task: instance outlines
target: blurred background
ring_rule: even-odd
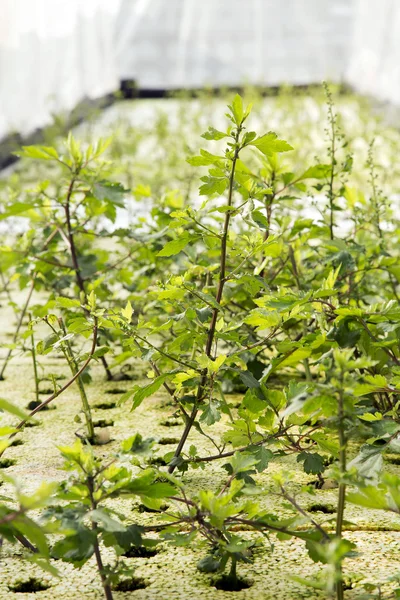
[[[134,85],[142,94],[155,95],[170,90],[228,86],[235,87],[251,84],[259,86],[304,85],[319,83],[324,79],[349,86],[356,91],[396,105],[400,104],[400,0],[0,0],[0,142],[15,133],[25,136],[50,123],[54,115],[72,110],[85,99],[106,98],[122,88],[127,93]]]

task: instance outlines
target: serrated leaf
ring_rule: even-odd
[[[132,318],[133,312],[134,312],[130,301],[128,301],[125,307],[126,308],[121,309],[121,313],[124,318],[130,323]]]
[[[56,305],[57,306],[63,308],[69,309],[70,308],[77,308],[81,306],[81,304],[79,300],[62,297],[58,297],[55,299]]]
[[[27,412],[26,412],[21,408],[12,403],[5,399],[1,398],[0,399],[0,410],[4,412],[6,412],[18,417],[19,419],[24,420],[29,417]]]
[[[209,140],[219,140],[229,136],[227,134],[223,132],[219,131],[213,127],[210,126],[206,132],[201,135],[204,139]]]
[[[48,160],[53,160],[58,159],[58,154],[54,147],[35,145],[30,146],[22,146],[22,151],[14,153],[21,157],[25,157],[37,159]]]
[[[122,185],[108,181],[104,180],[94,184],[93,191],[94,196],[98,199],[107,201],[119,207],[124,208],[124,197],[128,191]]]
[[[226,177],[220,178],[209,176],[205,176],[200,179],[206,183],[200,186],[199,191],[199,195],[205,195],[209,196],[215,194],[222,195],[226,189],[228,185],[228,181]]]
[[[211,400],[206,408],[204,409],[200,418],[200,421],[205,423],[210,426],[221,419],[221,414],[219,410],[219,403],[213,400]]]
[[[276,134],[274,132],[270,132],[252,141],[249,145],[255,146],[259,150],[266,156],[271,156],[275,153],[287,152],[293,150],[293,147],[285,141],[278,139]]]
[[[322,179],[328,177],[331,173],[331,169],[332,169],[331,165],[327,164],[318,164],[308,168],[301,176],[298,180],[311,179]]]
[[[158,391],[161,386],[167,379],[167,374],[162,374],[156,378],[149,384],[137,390],[134,394],[132,399],[133,401],[132,406],[132,410],[136,409],[142,403],[144,399],[152,395]]]
[[[320,454],[303,451],[299,454],[297,458],[297,462],[303,462],[304,470],[307,474],[318,474],[322,473],[325,469],[323,458]]]
[[[193,237],[188,233],[184,233],[178,238],[170,241],[166,243],[162,250],[158,252],[157,256],[162,257],[168,257],[176,255],[184,249],[189,243]]]
[[[236,94],[233,100],[231,105],[229,107],[232,113],[233,118],[235,122],[238,127],[242,123],[244,115],[243,101],[242,97],[238,94]]]

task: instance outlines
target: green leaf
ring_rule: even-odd
[[[203,166],[218,165],[222,158],[222,157],[213,154],[204,149],[200,149],[200,156],[195,156],[187,158],[188,163],[193,166]]]
[[[255,457],[258,461],[255,467],[258,472],[262,472],[267,468],[270,461],[274,459],[274,453],[270,450],[262,446],[250,446],[248,449]]]
[[[203,411],[200,417],[200,421],[205,423],[210,426],[221,419],[221,414],[219,410],[219,404],[216,400],[211,400],[208,405]]]
[[[226,177],[219,177],[205,176],[200,179],[205,182],[199,189],[199,195],[205,195],[209,196],[215,194],[222,195],[226,189],[228,185],[228,181]]]
[[[152,395],[158,391],[161,386],[166,380],[168,376],[167,374],[163,374],[155,378],[153,382],[137,390],[134,394],[132,399],[133,401],[132,406],[132,410],[136,409],[142,403],[144,399]]]
[[[132,318],[133,312],[134,312],[131,304],[130,301],[128,301],[125,308],[123,309],[121,309],[121,313],[124,318],[130,323]]]
[[[220,561],[211,555],[208,555],[199,560],[197,564],[197,569],[201,572],[208,573],[212,573],[218,571],[220,567]]]
[[[258,386],[253,386],[253,388],[246,391],[243,401],[243,406],[251,412],[255,414],[262,412],[268,407],[267,401],[260,399],[256,391],[256,389],[261,385],[257,382]]]
[[[299,454],[297,458],[297,462],[303,462],[304,470],[307,474],[318,474],[322,473],[325,469],[323,458],[320,454],[303,451]]]
[[[331,165],[327,164],[318,164],[308,168],[301,176],[298,180],[311,179],[322,179],[328,177],[331,173],[331,169],[332,169]]]
[[[378,412],[374,413],[364,413],[363,415],[359,415],[359,418],[362,420],[369,422],[379,421],[383,419],[383,417],[382,413]]]
[[[151,499],[162,499],[176,495],[177,491],[175,487],[168,483],[154,482],[155,475],[153,471],[147,470],[140,476],[132,480],[127,487],[128,492]]]
[[[287,152],[293,150],[293,147],[285,141],[278,139],[276,134],[274,132],[270,132],[250,142],[250,145],[255,146],[259,150],[266,156],[271,156],[275,153]]]
[[[143,530],[140,526],[134,525],[127,526],[124,531],[116,531],[111,534],[108,534],[104,531],[102,537],[105,547],[115,547],[116,542],[121,548],[127,551],[133,546],[139,547],[143,545],[142,535],[141,534]]]
[[[70,535],[55,543],[52,549],[52,556],[55,558],[59,558],[66,562],[70,562],[77,566],[83,565],[94,553],[94,546],[96,539],[96,534],[88,528],[80,528],[75,535]]]
[[[383,461],[382,452],[385,446],[373,446],[365,443],[360,449],[358,454],[348,465],[348,469],[356,468],[357,472],[362,476],[373,481],[377,481],[378,476],[382,469],[383,465]]]
[[[245,370],[239,370],[239,376],[244,385],[245,385],[249,388],[258,388],[260,387],[260,383],[249,370],[243,371]],[[264,402],[264,406],[265,408],[265,404]]]
[[[11,205],[6,206],[5,210],[6,211],[0,214],[0,220],[4,220],[12,216],[21,216],[25,213],[30,213],[35,207],[35,205],[26,203],[15,202]]]
[[[240,126],[243,120],[244,115],[243,100],[239,94],[236,94],[232,102],[232,104],[228,107],[231,111],[234,121],[236,125]]]
[[[67,309],[74,308],[79,308],[81,305],[80,301],[76,299],[72,299],[63,297],[57,297],[56,299],[55,297],[56,306]]]
[[[12,403],[5,399],[0,398],[0,411],[6,412],[18,417],[19,419],[24,420],[29,417],[27,412],[26,412],[21,408]]]
[[[168,257],[176,255],[184,249],[189,243],[195,237],[188,234],[190,233],[185,232],[178,238],[170,241],[166,243],[162,250],[158,252],[157,256],[164,257]]]
[[[140,433],[137,433],[122,441],[121,448],[122,452],[127,453],[131,452],[134,453],[145,453],[149,452],[154,444],[155,440],[154,438],[148,438],[144,440]]]
[[[230,463],[234,474],[238,474],[249,470],[259,463],[259,459],[253,454],[246,453],[242,452],[236,452],[232,458]]]
[[[101,508],[96,509],[91,511],[88,515],[92,521],[101,525],[101,528],[108,532],[123,532],[127,529],[123,524],[111,517],[105,510]]]
[[[277,311],[268,311],[264,309],[253,309],[246,318],[244,322],[257,328],[257,330],[261,330],[276,326],[281,322],[281,318]]]
[[[21,157],[25,157],[30,158],[46,160],[58,160],[58,154],[56,150],[52,147],[36,145],[31,146],[22,146],[22,150],[15,153],[17,155]]]
[[[349,502],[368,508],[374,509],[389,510],[388,500],[385,493],[387,491],[381,486],[366,486],[357,491],[348,493],[346,497]]]
[[[254,210],[250,213],[252,218],[262,229],[269,230],[269,224],[267,219],[265,215],[259,210]]]
[[[229,136],[226,133],[219,131],[213,127],[210,126],[207,131],[200,136],[207,140],[219,140]]]
[[[310,356],[312,350],[308,348],[297,348],[295,351],[289,354],[279,363],[279,367],[288,366],[292,366],[299,363],[302,360]]]
[[[119,207],[124,208],[124,197],[129,190],[126,190],[122,185],[108,181],[104,180],[94,184],[93,191],[94,196],[99,200],[107,201]]]
[[[200,297],[207,305],[211,305],[212,307],[220,310],[222,309],[221,305],[217,302],[213,296],[207,293],[196,290],[196,295]]]

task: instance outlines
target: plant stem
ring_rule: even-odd
[[[97,337],[98,327],[97,318],[94,317],[93,337],[92,346],[89,355],[87,359],[76,374],[66,383],[63,387],[56,391],[43,402],[29,413],[28,417],[24,419],[17,425],[16,429],[17,431],[11,434],[8,439],[11,439],[15,436],[18,430],[20,430],[35,414],[41,410],[57,397],[61,394],[73,384],[76,380],[85,370],[92,359],[96,349],[97,343]],[[0,458],[4,453],[5,449],[0,453]]]
[[[336,161],[335,156],[335,151],[336,133],[335,128],[336,122],[336,118],[333,112],[332,102],[329,94],[328,99],[328,103],[329,119],[331,127],[331,147],[330,151],[331,165],[331,169],[328,192],[329,204],[330,215],[329,216],[329,225],[330,239],[333,240],[334,238],[334,198],[335,200],[334,191],[335,165]]]
[[[341,477],[346,472],[346,439],[344,429],[344,399],[343,390],[342,386],[339,392],[338,411],[338,418],[339,450],[339,465],[340,463]],[[344,516],[346,487],[345,483],[340,482],[339,489],[336,525],[336,536],[341,538],[342,534]],[[336,596],[337,600],[343,600],[344,596],[342,570],[342,563],[340,562],[337,566],[337,570],[338,580],[336,584]]]
[[[113,600],[113,596],[111,588],[106,576],[101,554],[98,537],[98,528],[96,522],[92,521],[92,530],[95,535],[95,539],[93,544],[94,548],[94,554],[95,554],[98,571],[100,576],[106,600]],[[94,498],[94,484],[93,477],[88,475],[87,484],[91,505],[92,510],[97,510],[97,503]]]
[[[101,580],[106,600],[113,600],[113,596],[111,588],[104,573],[104,566],[102,560],[98,539],[97,534],[97,527],[94,522],[92,528],[96,535],[94,543],[94,551],[97,565]]]
[[[65,215],[67,230],[67,238],[71,256],[71,260],[73,265],[73,269],[75,273],[76,283],[79,290],[85,297],[86,295],[85,285],[82,276],[77,253],[72,225],[70,208],[70,204],[76,180],[76,175],[74,175],[71,180],[68,189],[66,199],[64,206]],[[106,373],[107,380],[112,381],[113,377],[106,360],[104,356],[100,358]]]
[[[34,376],[35,382],[35,394],[36,402],[39,402],[39,379],[37,366],[36,353],[35,343],[33,331],[32,329],[31,342],[31,351],[33,363]],[[29,315],[29,319],[31,322],[32,318],[32,316],[30,313]]]
[[[207,369],[203,369],[193,407],[175,452],[174,457],[175,459],[179,457],[195,421],[198,411],[199,404],[202,399],[207,382]],[[231,216],[231,211],[229,209],[225,214],[225,218],[221,240],[220,255],[219,283],[215,299],[220,305],[226,280],[226,269],[227,247],[228,235]],[[233,197],[234,179],[236,164],[239,154],[239,139],[242,127],[238,127],[235,137],[235,147],[229,181],[228,206],[232,206]],[[214,339],[217,319],[220,308],[214,307],[212,316],[208,332],[206,343],[205,353],[207,357],[211,357],[212,347]],[[171,474],[174,470],[175,466],[171,465],[168,470]]]
[[[95,438],[94,426],[91,411],[83,381],[81,376],[78,376],[76,381],[78,386],[81,398],[83,412],[85,416],[85,418],[88,440],[93,442]],[[65,343],[66,349],[65,354],[73,376],[77,374],[79,368],[70,343],[67,339]],[[63,320],[59,317],[59,324],[65,336],[67,333]]]
[[[31,299],[34,288],[36,274],[33,274],[33,276],[26,300],[21,312],[14,335],[12,343],[15,344],[17,340],[18,336],[20,330]],[[11,358],[13,350],[11,348],[7,354],[2,367],[0,374],[0,381],[4,380],[4,374],[9,361]]]
[[[235,582],[237,582],[237,561],[236,557],[232,555],[231,558],[231,566],[229,574],[229,579],[230,579]]]

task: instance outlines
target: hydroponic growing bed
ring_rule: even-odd
[[[134,598],[171,600],[181,598],[397,598],[400,592],[397,574],[400,538],[399,407],[400,379],[400,280],[397,158],[400,134],[377,117],[365,100],[349,95],[333,94],[327,88],[300,93],[287,89],[270,98],[248,89],[243,98],[233,94],[118,103],[62,140],[53,130],[46,145],[21,148],[21,161],[0,181],[2,249],[0,262],[2,342],[0,394],[1,424],[0,578],[1,598]]]

